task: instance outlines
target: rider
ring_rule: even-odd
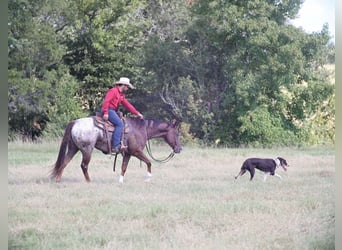
[[[121,135],[124,128],[124,124],[117,112],[121,103],[128,111],[142,119],[144,118],[142,114],[126,99],[125,94],[129,88],[134,89],[133,85],[130,82],[129,78],[121,77],[119,81],[114,83],[116,86],[108,90],[105,97],[101,110],[103,115],[103,119],[106,121],[108,120],[114,125],[115,129],[112,136],[112,153],[119,153],[121,148],[120,143]]]

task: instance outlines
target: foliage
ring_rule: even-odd
[[[112,1],[103,2],[85,1],[76,2],[78,4],[71,6],[77,14],[60,32],[63,39],[63,43],[67,47],[69,52],[63,56],[63,61],[69,68],[71,73],[81,84],[80,94],[87,104],[90,112],[94,112],[101,106],[104,95],[107,89],[112,86],[114,81],[119,79],[122,76],[129,76],[134,82],[135,76],[139,74],[139,69],[132,66],[135,60],[136,49],[143,41],[141,28],[145,26],[139,22],[139,1]]]
[[[270,147],[275,146],[295,146],[297,142],[293,131],[287,129],[282,127],[282,122],[281,118],[275,118],[268,110],[266,106],[261,106],[263,107],[258,107],[254,110],[248,111],[245,116],[241,116],[239,120],[242,124],[240,128],[241,134],[241,139],[240,144],[250,145],[255,146],[259,146],[266,145]]]
[[[324,25],[321,31],[309,34],[289,24],[289,19],[294,18],[302,4],[302,0],[276,1],[226,1],[212,0],[178,1],[112,0],[98,2],[90,0],[58,2],[30,0],[14,0],[9,3],[8,41],[9,103],[9,138],[19,133],[31,139],[41,136],[60,136],[67,122],[77,117],[92,114],[100,109],[106,90],[121,76],[129,77],[137,88],[128,94],[128,98],[146,116],[171,119],[176,118],[184,122],[184,133],[187,140],[219,145],[249,145],[267,146],[275,144],[285,145],[334,143],[334,121],[335,117],[334,86],[324,65],[334,62],[334,45],[330,44],[329,27]]]
[[[56,94],[52,104],[50,102],[48,107],[49,113],[49,122],[44,132],[45,136],[54,138],[58,137],[62,137],[67,124],[71,120],[87,116],[87,112],[84,111],[81,106],[82,102],[82,98],[74,94],[78,92],[79,86],[74,78],[68,74],[65,73],[58,77],[58,82],[54,83],[55,92]],[[54,73],[56,72],[51,72],[52,77],[55,78]]]
[[[48,118],[45,108],[48,102],[48,93],[51,91],[48,82],[37,79],[33,77],[21,80],[20,73],[10,69],[8,78],[10,83],[8,93],[8,104],[9,114],[8,118],[9,126],[9,138],[13,138],[19,133],[24,140],[33,140],[41,135],[41,131],[44,127]]]
[[[275,4],[259,1],[200,1],[195,1],[190,11],[191,21],[182,33],[176,35],[182,39],[155,39],[149,40],[144,58],[146,58],[145,68],[150,76],[162,83],[153,88],[160,90],[163,86],[171,84],[176,86],[175,91],[172,95],[176,104],[179,95],[189,96],[179,86],[177,76],[181,76],[191,80],[199,93],[197,106],[197,110],[203,111],[208,117],[192,111],[192,117],[195,122],[191,122],[191,130],[195,132],[196,136],[206,142],[233,145],[240,145],[246,143],[268,145],[269,141],[276,142],[281,133],[291,135],[288,141],[283,143],[300,143],[301,137],[296,137],[299,128],[286,116],[289,110],[286,96],[281,91],[282,87],[290,89],[303,81],[310,82],[315,82],[323,88],[331,88],[320,70],[327,61],[325,54],[329,38],[327,26],[324,26],[321,33],[307,35],[301,30],[285,23],[297,12],[301,1],[290,1],[283,4]],[[269,124],[264,127],[270,131],[261,138],[250,136],[259,129],[259,125],[263,123],[262,116],[257,116],[253,123],[245,124],[250,113],[261,110],[266,114]],[[322,95],[317,99],[326,100],[333,93],[319,92],[312,90],[314,95]],[[183,115],[186,108],[182,105],[184,109],[174,108]]]
[[[49,22],[49,17],[45,12],[46,5],[42,2],[36,1],[11,1],[8,6],[9,12],[9,36],[8,40],[9,76],[8,106],[9,114],[9,137],[11,138],[17,134],[21,134],[25,140],[32,140],[41,135],[50,119],[51,112],[47,107],[53,105],[57,96],[50,90],[58,88],[59,77],[52,77],[51,72],[58,70],[58,66],[62,56],[65,51],[63,45],[59,43],[55,33],[54,27]]]

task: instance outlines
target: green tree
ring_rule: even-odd
[[[294,17],[298,11],[302,2],[298,0],[288,1],[218,1],[198,0],[193,2],[190,12],[190,21],[177,35],[180,40],[153,38],[147,43],[145,68],[148,69],[148,75],[157,80],[155,89],[160,90],[163,86],[172,84],[174,89],[182,89],[178,76],[189,78],[200,94],[198,108],[211,115],[210,122],[200,113],[194,113],[196,124],[191,122],[191,128],[194,134],[211,143],[219,141],[224,144],[237,145],[244,143],[267,145],[270,140],[269,136],[276,138],[281,132],[290,133],[291,140],[287,140],[285,144],[291,144],[299,141],[303,137],[296,137],[301,129],[289,117],[289,113],[295,112],[295,108],[291,109],[288,98],[283,92],[284,88],[291,92],[294,86],[301,85],[305,82],[310,85],[318,85],[328,91],[320,91],[316,88],[312,93],[320,100],[328,100],[332,93],[332,86],[326,82],[327,78],[322,70],[327,58],[325,55],[329,40],[328,27],[324,26],[320,33],[307,34],[302,30],[288,24],[288,20]],[[260,129],[263,122],[270,124],[263,127],[267,130],[274,129],[268,133],[259,132],[264,136],[250,136]],[[179,110],[186,112],[184,104]],[[178,94],[174,93],[174,99],[178,100]],[[320,107],[314,105],[312,112]],[[266,117],[267,121],[257,120]],[[254,117],[252,123],[249,117]]]
[[[75,78],[66,72],[61,71],[62,75],[57,72],[51,71],[53,72],[49,72],[51,79],[58,79],[58,82],[53,82],[53,87],[55,91],[54,97],[52,101],[48,103],[48,122],[44,131],[44,135],[51,138],[62,137],[64,132],[64,129],[70,120],[76,119],[78,118],[87,116],[88,114],[87,110],[84,106],[84,102],[82,97],[78,95],[79,91],[79,85]]]
[[[285,133],[287,139],[280,142],[284,145],[330,143],[334,141],[334,86],[325,67],[326,62],[334,62],[334,47],[329,42],[328,26],[324,25],[321,32],[309,34],[289,24],[288,20],[294,17],[302,4],[302,0],[275,1],[197,0],[129,1],[119,0],[95,1],[91,0],[55,2],[51,1],[15,0],[8,4],[9,19],[8,26],[9,118],[10,132],[19,133],[27,137],[36,138],[45,129],[46,134],[59,136],[68,120],[92,114],[99,109],[107,89],[121,76],[128,76],[137,88],[129,94],[136,106],[147,116],[157,116],[161,118],[177,118],[183,121],[187,138],[196,138],[206,143],[221,143],[227,145],[271,145]]]
[[[61,62],[63,56],[66,52],[66,48],[61,42],[56,32],[60,29],[58,21],[60,16],[58,11],[62,11],[54,2],[38,1],[11,1],[8,6],[9,15],[8,30],[8,69],[9,75],[8,79],[9,83],[8,93],[9,129],[9,138],[14,138],[18,133],[24,139],[34,140],[41,135],[47,124],[51,121],[51,117],[56,117],[54,106],[58,106],[60,98],[58,95],[64,87],[63,80],[68,73],[68,69],[64,67]],[[76,93],[71,93],[64,98],[70,98],[71,102],[75,103],[68,108],[73,109],[71,113],[81,113],[81,106],[73,97]],[[65,121],[52,119],[56,127],[60,127],[60,131],[64,129]],[[69,116],[68,119],[73,119],[73,116]]]
[[[29,134],[33,124],[39,123],[41,128],[45,128],[46,123],[50,123],[49,130],[52,134],[58,134],[63,131],[66,120],[74,119],[76,115],[86,115],[95,112],[101,104],[104,95],[107,89],[112,86],[113,81],[124,75],[134,79],[139,73],[139,68],[133,66],[136,50],[144,41],[142,34],[145,25],[135,21],[141,18],[139,10],[140,1],[119,1],[115,0],[102,2],[90,1],[69,1],[65,2],[22,0],[9,3],[8,49],[9,67],[10,76],[9,81],[9,109],[10,131],[25,130]],[[30,99],[30,102],[23,102],[24,99]],[[30,98],[34,95],[38,98]],[[144,26],[139,27],[137,23]],[[60,132],[56,131],[59,127]]]
[[[143,21],[142,15],[140,9],[144,1],[119,1],[115,0],[105,1],[95,1],[90,0],[86,1],[70,2],[74,15],[66,17],[70,19],[65,27],[59,31],[60,35],[63,39],[62,42],[67,48],[67,53],[63,55],[63,63],[69,67],[71,75],[75,77],[81,85],[79,94],[84,100],[90,113],[97,111],[101,105],[105,94],[108,88],[113,86],[113,82],[122,76],[126,76],[130,78],[135,82],[139,77],[140,71],[139,67],[136,68],[137,52],[144,42],[144,37],[143,32],[146,25]]]

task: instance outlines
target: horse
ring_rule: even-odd
[[[54,177],[57,183],[61,181],[61,177],[64,169],[78,151],[81,151],[82,155],[81,168],[86,181],[90,183],[90,178],[88,172],[88,167],[94,148],[101,151],[105,154],[110,154],[110,145],[107,138],[112,139],[112,133],[108,130],[108,136],[103,129],[95,125],[95,116],[90,116],[70,121],[66,126],[60,147],[57,159],[51,171],[50,176],[53,180]],[[127,133],[124,135],[127,148],[121,153],[123,158],[121,168],[121,172],[119,182],[123,183],[124,178],[130,158],[133,156],[144,162],[147,166],[147,181],[151,180],[152,174],[151,169],[152,163],[146,156],[143,151],[147,141],[154,138],[163,138],[168,145],[172,148],[174,153],[180,153],[182,149],[179,137],[179,128],[180,124],[176,121],[168,122],[155,119],[144,119],[133,117],[126,117],[125,121],[127,128]]]

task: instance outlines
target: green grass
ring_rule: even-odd
[[[59,142],[36,144],[8,143],[8,225],[9,249],[186,249],[334,249],[334,233],[335,223],[334,198],[335,158],[333,149],[326,148],[300,149],[281,148],[277,149],[207,149],[192,147],[184,147],[183,152],[164,165],[152,162],[152,180],[149,184],[144,182],[146,171],[145,166],[140,167],[140,162],[132,157],[125,176],[125,183],[119,186],[120,156],[116,172],[112,173],[113,159],[95,150],[88,169],[92,183],[86,183],[79,165],[81,158],[79,153],[66,168],[59,184],[49,180],[48,173],[57,156]],[[237,180],[234,179],[245,157],[284,157],[290,165],[289,171],[285,172],[279,169],[278,173],[283,176],[283,180],[270,176],[264,184],[261,172],[256,173],[254,180],[250,183],[248,173]],[[169,147],[151,145],[155,156],[161,158],[169,154]]]

